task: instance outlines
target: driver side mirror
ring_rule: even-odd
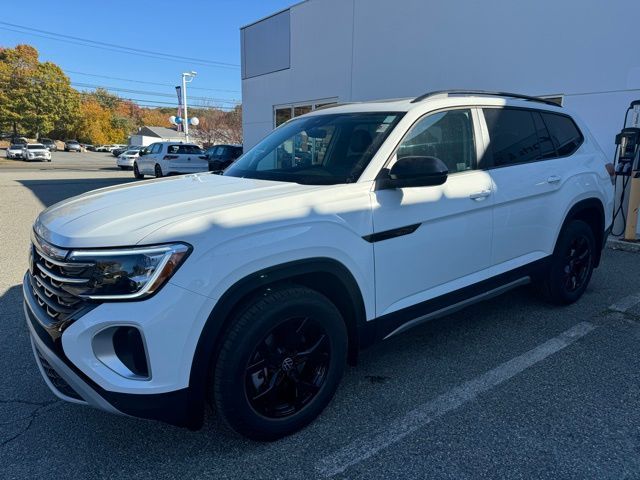
[[[445,184],[448,174],[448,167],[439,159],[435,157],[407,156],[397,160],[390,170],[384,170],[378,180],[378,189],[395,189],[409,187],[435,186]]]

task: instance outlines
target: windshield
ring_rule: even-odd
[[[44,146],[41,144],[32,144],[27,146],[27,149],[44,149]]]
[[[320,185],[350,183],[357,180],[375,153],[403,115],[399,112],[364,112],[360,113],[328,114],[306,117],[292,120],[278,128],[240,158],[225,171],[224,175],[229,176]]]

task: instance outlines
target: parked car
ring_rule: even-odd
[[[72,151],[77,152],[81,152],[82,148],[79,142],[75,140],[67,140],[65,143],[64,147],[64,151],[66,152],[70,152]]]
[[[243,151],[242,145],[216,145],[206,150],[205,154],[209,163],[209,171],[222,171],[232,164],[236,159],[242,155]]]
[[[12,144],[7,148],[6,153],[6,158],[9,159],[20,159],[22,155],[22,151],[24,146],[24,144]]]
[[[126,145],[117,145],[116,147],[111,150],[112,155],[116,157],[117,157],[122,153],[127,150],[130,149],[130,146]]]
[[[95,151],[95,146],[91,144],[81,144],[81,147],[86,151]]]
[[[140,149],[129,149],[122,153],[117,157],[116,164],[119,167],[124,170],[132,169],[135,161],[139,156]]]
[[[11,144],[18,145],[25,145],[29,142],[28,141],[26,138],[22,137],[12,137],[11,140]]]
[[[134,163],[134,174],[135,178],[144,178],[145,175],[153,175],[158,178],[169,175],[191,173],[205,172],[209,170],[209,165],[203,151],[198,145],[185,143],[167,142],[158,142],[151,145],[140,151],[140,155]]]
[[[28,161],[35,160],[50,162],[51,160],[51,152],[43,144],[39,143],[29,143],[22,148],[21,158]]]
[[[108,152],[108,146],[106,145],[99,145],[95,147],[95,151],[98,152]]]
[[[554,304],[569,304],[581,298],[600,259],[612,223],[613,189],[608,160],[583,122],[561,107],[533,97],[460,91],[429,93],[414,99],[351,104],[318,110],[291,120],[271,133],[227,169],[223,175],[199,174],[104,189],[63,201],[41,212],[33,227],[30,269],[24,276],[25,309],[36,359],[48,386],[61,398],[107,410],[196,428],[202,425],[205,401],[210,398],[218,415],[237,432],[257,440],[273,440],[301,429],[319,415],[334,395],[348,361],[354,362],[360,349],[427,321],[531,282]],[[202,156],[196,146],[162,141],[137,160],[141,173],[171,173],[171,165]]]
[[[57,151],[57,146],[54,140],[47,138],[40,138],[40,143],[46,147],[49,151]]]

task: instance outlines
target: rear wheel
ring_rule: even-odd
[[[155,177],[158,178],[164,177],[163,176],[162,170],[159,164],[156,164],[154,168]]]
[[[573,220],[564,227],[557,242],[548,272],[542,280],[540,287],[545,297],[551,302],[557,304],[569,304],[578,300],[586,289],[592,275],[595,263],[596,245],[594,233],[588,224],[580,220]]]
[[[212,395],[218,412],[233,430],[252,439],[271,441],[293,433],[307,425],[319,415],[333,397],[343,373],[347,354],[347,336],[345,324],[337,308],[323,295],[305,287],[291,285],[272,290],[254,300],[236,317],[225,335],[218,359],[213,370]]]
[[[144,175],[140,173],[137,162],[136,164],[135,162],[133,167],[134,177],[137,179],[143,179],[144,177]]]

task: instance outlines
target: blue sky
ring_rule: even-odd
[[[0,21],[51,32],[145,50],[236,65],[240,65],[240,27],[296,3],[296,0],[194,0],[190,1],[144,0],[96,0],[74,1],[31,0],[4,2]],[[97,85],[139,91],[135,92],[113,92],[125,97],[146,101],[150,104],[174,101],[170,97],[138,93],[142,91],[176,95],[171,85],[180,83],[180,72],[194,70],[199,73],[191,85],[190,96],[207,98],[203,102],[229,106],[231,100],[241,100],[240,67],[216,67],[185,60],[172,61],[93,48],[53,39],[45,34],[0,24],[0,46],[11,47],[25,42],[37,48],[42,60],[51,61],[61,66],[74,83]],[[118,80],[106,76],[168,85],[155,85]],[[90,89],[75,85],[79,89]]]

